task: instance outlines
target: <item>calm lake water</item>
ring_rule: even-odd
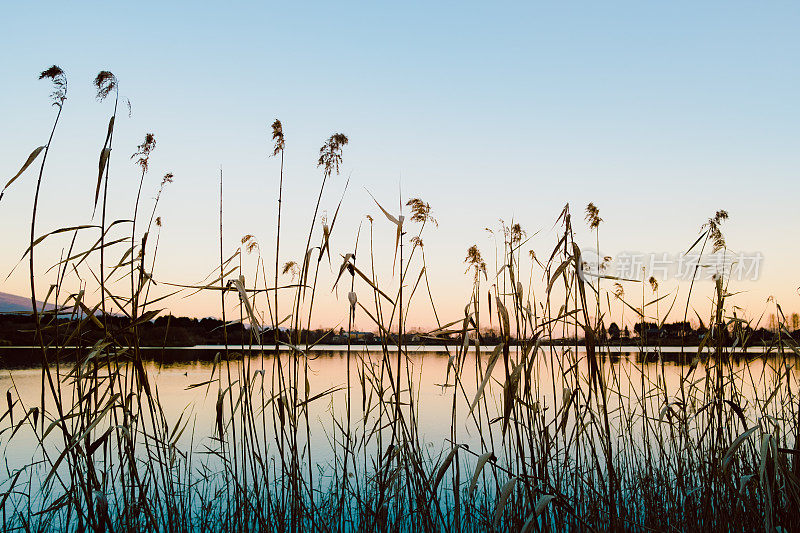
[[[228,387],[226,363],[220,363],[212,377],[213,362],[196,360],[173,363],[146,362],[150,384],[155,386],[167,421],[171,427],[182,416],[190,419],[187,429],[177,442],[178,448],[200,450],[213,445],[211,439],[215,432],[215,407],[220,380],[197,388],[193,385],[220,378],[223,388]],[[420,438],[434,459],[450,447],[454,386],[453,370],[448,368],[450,359],[444,347],[408,347],[407,368],[411,372]],[[602,367],[610,393],[609,412],[616,411],[620,402],[647,403],[648,411],[656,414],[677,392],[689,366],[667,361],[681,351],[674,348],[664,349],[664,361],[644,362],[637,349],[621,348],[614,356],[602,358]],[[316,348],[308,361],[308,384],[310,397],[331,390],[335,391],[309,403],[311,445],[314,461],[322,472],[335,459],[329,442],[336,430],[334,420],[344,421],[348,376],[347,351],[341,345]],[[535,362],[533,385],[540,409],[554,414],[563,401],[564,389],[586,387],[586,382],[571,376],[588,376],[588,366],[583,348],[541,347]],[[747,398],[769,396],[779,375],[796,392],[798,388],[797,359],[755,355],[753,359],[732,360],[732,378],[742,396],[742,411],[752,424],[757,414]],[[0,482],[6,482],[18,469],[42,461],[43,451],[29,424],[23,425],[11,440],[10,422],[7,416],[0,425],[0,447],[3,453],[4,467],[0,473]],[[472,348],[462,363],[460,377],[463,390],[456,393],[458,417],[455,432],[456,440],[481,453],[481,441],[474,425],[465,420],[468,406],[478,387],[475,353]],[[15,409],[15,421],[19,421],[23,412],[41,404],[41,368],[17,368],[0,370],[0,395],[8,391],[21,403]],[[373,347],[359,346],[351,350],[349,376],[353,394],[352,420],[357,428],[362,412],[362,375],[372,372],[379,376],[384,355]],[[248,368],[257,398],[263,382],[265,397],[270,397],[276,359],[273,355],[254,355],[230,362],[232,381],[236,381],[242,368]],[[506,376],[501,361],[496,366],[486,391],[490,420],[502,415],[502,384]],[[621,434],[636,430],[636,422],[612,417],[612,427]],[[65,397],[72,397],[66,369],[62,369],[61,379]],[[275,444],[270,420],[266,446],[269,453],[273,453]],[[701,364],[693,373],[691,381],[701,380],[707,369]],[[51,436],[44,447],[64,445],[60,437]],[[289,353],[281,353],[280,360],[284,367],[289,364]],[[484,369],[489,353],[481,353],[481,363]],[[499,440],[500,424],[494,424],[492,429]],[[690,360],[697,348],[686,348]],[[388,376],[384,375],[384,386],[389,389]],[[636,405],[627,405],[629,412],[636,411]],[[46,401],[46,410],[52,410],[52,402]],[[764,406],[758,405],[758,413],[763,412]],[[212,352],[223,347],[208,347]],[[407,383],[404,365],[403,384]],[[390,355],[394,365],[396,352]]]

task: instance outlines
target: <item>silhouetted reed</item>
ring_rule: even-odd
[[[39,460],[7,475],[0,484],[3,530],[126,531],[513,531],[792,530],[800,518],[799,384],[795,367],[800,351],[780,306],[773,302],[778,319],[775,336],[756,360],[744,350],[754,327],[731,302],[730,276],[722,271],[715,279],[708,309],[695,312],[710,327],[697,346],[682,345],[674,355],[687,362],[668,380],[660,338],[646,340],[647,320],[654,320],[659,333],[675,302],[662,314],[657,279],[622,280],[607,274],[605,256],[589,274],[567,204],[555,221],[555,247],[536,253],[520,221],[489,230],[497,255],[491,272],[476,243],[467,249],[465,274],[473,282],[462,314],[444,318],[435,300],[436,283],[427,276],[425,232],[438,226],[430,205],[416,196],[392,213],[376,201],[378,220],[369,214],[344,248],[331,250],[339,208],[332,217],[319,214],[328,179],[339,172],[348,138],[337,132],[323,143],[316,163],[323,173],[301,258],[281,260],[284,136],[282,122],[273,121],[271,156],[280,156],[274,259],[247,233],[230,253],[223,238],[223,173],[219,182],[219,263],[202,282],[155,290],[161,194],[174,175],[163,175],[145,231],[137,233],[141,196],[156,142],[149,132],[131,157],[142,172],[131,218],[107,223],[107,190],[118,93],[117,77],[102,70],[94,82],[99,101],[115,94],[115,105],[100,154],[94,208],[101,207],[101,221],[35,235],[38,199],[47,156],[67,94],[66,76],[55,65],[40,75],[54,83],[52,99],[58,110],[47,144],[35,150],[4,191],[42,154],[32,211],[29,256],[30,285],[42,371],[40,405],[25,406],[17,389],[9,390],[0,435],[13,445],[21,431],[34,435]],[[219,291],[225,347],[214,358],[208,378],[187,388],[204,391],[214,418],[212,428],[198,428],[187,411],[171,417],[143,357],[136,329],[157,317],[165,297]],[[312,387],[314,342],[302,333],[311,327],[317,290],[346,293],[345,382],[323,391]],[[430,305],[437,327],[413,335],[442,346],[447,362],[440,399],[423,398],[405,327],[410,309]],[[45,300],[56,302],[55,311],[38,310],[35,251],[57,233],[72,235],[72,245],[56,266],[56,282]],[[625,326],[626,307],[645,333],[632,341],[640,357],[623,365],[605,326],[614,317]],[[447,402],[449,439],[431,443],[420,424],[420,414],[432,401]],[[690,248],[726,250],[722,227],[728,212],[717,210]],[[228,342],[228,328],[243,326],[259,357],[242,357]],[[368,353],[354,344],[356,319],[369,322],[380,340]],[[391,273],[376,268],[375,241],[396,242]],[[590,202],[584,216],[599,252],[599,209]],[[319,280],[320,267],[326,258],[336,279],[332,287]],[[310,434],[319,422],[327,433],[326,451]],[[244,278],[242,255],[256,263],[252,284]],[[314,420],[310,406],[329,401],[324,420]],[[685,319],[694,287],[693,279],[686,296]],[[58,341],[44,342],[45,328]],[[97,231],[87,244],[77,238]],[[239,305],[231,318],[229,301]]]

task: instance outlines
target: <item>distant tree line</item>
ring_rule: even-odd
[[[179,347],[228,344],[235,345],[263,344],[275,345],[276,334],[272,327],[261,328],[257,337],[255,330],[238,322],[225,324],[216,318],[193,318],[164,315],[138,325],[138,344],[144,347]],[[773,340],[775,327],[753,329],[738,322],[717,332],[710,332],[702,323],[696,328],[686,321],[661,324],[643,321],[633,325],[632,331],[613,322],[606,329],[603,325],[597,335],[600,341],[614,344],[639,343],[672,345],[681,343],[688,345],[700,343],[707,334],[721,335],[725,344],[733,343],[736,338],[751,345]],[[397,334],[390,334],[383,337],[373,332],[321,329],[304,329],[298,332],[280,328],[277,335],[279,341],[306,344],[397,344]],[[103,338],[102,330],[90,321],[73,320],[45,314],[43,334],[45,342],[54,341],[57,334],[63,339],[65,335],[72,338],[72,345],[90,345]],[[31,314],[0,314],[0,345],[13,346],[28,346],[34,344],[35,323]],[[402,339],[404,344],[442,345],[460,343],[460,334],[430,335],[418,332],[408,332]],[[119,316],[108,316],[104,324],[116,337],[130,342],[130,319]],[[502,341],[496,330],[483,330],[477,340],[483,345],[493,345]],[[790,318],[791,330],[800,336],[800,318],[795,312]],[[579,342],[575,337],[551,341],[556,344]]]

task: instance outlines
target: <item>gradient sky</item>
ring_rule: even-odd
[[[56,62],[68,73],[69,94],[45,174],[37,233],[90,221],[99,152],[112,104],[96,102],[90,82],[98,70],[109,69],[119,77],[121,96],[132,102],[132,116],[122,113],[117,125],[109,188],[111,218],[129,217],[139,177],[130,157],[146,132],[155,132],[158,144],[144,188],[144,211],[148,212],[162,174],[175,173],[158,210],[164,220],[155,279],[194,284],[214,268],[217,258],[218,171],[225,169],[226,253],[233,251],[244,233],[257,235],[269,265],[273,260],[278,164],[270,154],[269,124],[278,116],[286,132],[284,259],[299,259],[322,174],[315,167],[318,148],[333,131],[349,135],[341,175],[331,181],[322,207],[332,216],[348,175],[351,181],[333,237],[334,271],[340,254],[351,251],[359,222],[374,215],[378,267],[390,283],[394,232],[364,190],[368,188],[387,208],[415,195],[430,203],[440,226],[427,228],[424,240],[432,288],[446,322],[462,316],[472,281],[462,265],[466,249],[475,242],[493,264],[493,244],[484,228],[514,219],[533,235],[529,246],[546,258],[557,240],[553,224],[565,203],[570,202],[581,241],[593,245],[594,237],[580,221],[586,204],[592,200],[601,210],[601,250],[611,256],[623,251],[680,253],[694,241],[703,222],[721,208],[731,213],[723,228],[730,249],[764,254],[760,281],[734,284],[737,304],[758,317],[773,294],[787,311],[800,310],[798,258],[794,243],[800,218],[797,208],[800,128],[800,5],[793,2],[638,2],[415,3],[230,3],[207,6],[199,2],[149,3],[13,3],[2,7],[0,109],[0,177],[12,177],[33,148],[45,143],[55,109],[49,106],[49,84],[35,80],[39,71]],[[7,193],[0,205],[0,291],[26,295],[28,280],[25,267],[5,279],[25,248],[36,173],[29,170]],[[346,318],[347,301],[329,294],[331,270],[325,263],[315,324],[335,325]],[[175,314],[219,315],[217,294],[170,300],[166,307]],[[61,239],[36,256],[41,265],[52,264],[68,241]],[[425,327],[433,320],[422,300],[407,325]],[[699,284],[700,306],[711,295],[711,283]],[[663,292],[674,290],[674,283],[663,281]],[[52,282],[41,269],[42,287]],[[251,279],[252,257],[244,273]]]

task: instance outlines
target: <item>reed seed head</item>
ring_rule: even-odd
[[[48,79],[52,80],[54,87],[51,97],[53,104],[60,107],[66,98],[67,90],[67,80],[64,71],[56,65],[53,65],[39,74],[39,79]]]
[[[598,228],[600,224],[603,220],[599,215],[599,210],[591,201],[586,208],[586,212],[585,219],[589,225],[590,229],[594,229]]]
[[[485,277],[487,276],[486,271],[486,264],[482,257],[477,245],[473,245],[468,249],[465,261],[468,265],[467,272],[470,268],[474,268],[475,279],[476,283],[479,278],[480,273],[483,272]]]
[[[320,155],[318,161],[318,167],[323,167],[325,176],[330,176],[334,171],[339,174],[339,166],[342,160],[342,150],[344,146],[348,144],[348,139],[344,134],[336,133],[330,137],[320,149]]]
[[[96,96],[98,100],[102,101],[113,91],[118,88],[118,82],[116,77],[110,71],[100,71],[95,78],[93,83],[97,90]]]
[[[410,220],[413,222],[418,222],[422,223],[426,221],[430,221],[438,227],[438,221],[430,215],[431,208],[429,203],[425,202],[419,198],[412,198],[405,204],[411,208],[411,216]]]
[[[153,133],[147,133],[142,144],[138,145],[137,150],[131,157],[132,160],[138,156],[139,158],[136,162],[142,169],[145,174],[148,170],[150,153],[156,148],[156,141]]]
[[[472,245],[469,249],[468,247],[467,255],[464,262],[471,266],[478,264],[482,261],[482,257],[477,245]]]
[[[289,261],[284,264],[282,271],[282,274],[285,275],[290,272],[293,281],[295,279],[299,271],[299,267],[295,261]]]
[[[704,227],[708,228],[709,236],[713,244],[713,252],[715,253],[726,247],[726,243],[720,228],[721,224],[729,217],[728,212],[724,210],[718,210],[713,217],[708,220]]]
[[[285,146],[285,142],[284,135],[281,122],[276,118],[272,125],[272,138],[275,143],[273,153],[272,155],[275,156],[279,153],[283,152]]]
[[[511,244],[514,245],[520,244],[522,240],[526,233],[519,223],[516,223],[511,226],[510,232],[511,238]]]
[[[651,289],[654,293],[658,291],[658,283],[655,277],[651,276],[650,277],[648,281],[650,285]]]
[[[618,282],[614,283],[614,288],[613,293],[616,299],[621,299],[624,297],[625,293],[623,286]]]
[[[250,254],[254,251],[260,247],[255,236],[251,234],[244,235],[241,240],[241,243],[248,254]]]

